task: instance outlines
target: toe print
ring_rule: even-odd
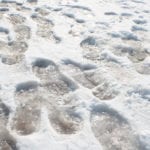
[[[54,25],[52,21],[44,18],[42,17],[40,17],[36,15],[33,15],[31,16],[33,20],[37,23],[37,30],[36,34],[41,37],[46,38],[50,38],[52,35],[52,29]]]
[[[82,41],[81,41],[80,45],[83,49],[83,56],[88,59],[93,60],[97,60],[99,57],[99,52],[98,43],[98,39],[95,37],[90,36],[86,38]]]
[[[58,75],[58,68],[56,64],[52,61],[48,59],[42,58],[37,58],[36,60],[32,62],[32,67],[33,71],[36,75],[37,76],[41,79],[45,80],[49,80],[50,77],[54,77]]]
[[[49,93],[53,95],[58,95],[58,96],[67,94],[68,93],[77,89],[77,85],[70,79],[64,75],[60,72],[58,67],[53,61],[43,58],[39,58],[34,61],[33,61],[32,65],[33,71],[37,77],[41,79],[41,87],[43,87]]]

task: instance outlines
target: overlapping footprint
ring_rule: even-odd
[[[36,35],[43,38],[52,40],[53,41],[56,43],[59,43],[61,40],[61,38],[56,35],[53,31],[54,24],[51,20],[39,15],[40,14],[34,13],[36,14],[32,14],[31,17],[33,20],[34,21],[37,23],[37,28]]]
[[[14,28],[15,35],[15,39],[9,39],[6,41],[0,41],[0,46],[1,50],[0,51],[0,55],[2,63],[9,65],[13,65],[18,63],[22,61],[24,58],[24,54],[27,50],[28,49],[28,45],[27,40],[30,39],[31,35],[31,31],[29,26],[25,25],[26,18],[21,15],[17,14],[10,14],[8,17],[8,22],[10,22]],[[7,34],[9,34],[9,28],[8,30],[7,28],[8,32]],[[7,36],[9,37],[9,35]]]
[[[50,93],[58,96],[67,94],[68,93],[77,89],[77,85],[72,81],[60,72],[58,66],[52,61],[48,59],[42,58],[37,58],[32,64],[32,69],[35,75],[39,78],[40,78],[41,82],[41,86],[49,91],[48,93]]]
[[[72,76],[78,83],[84,87],[89,89],[92,90],[93,95],[100,99],[101,100],[110,100],[114,98],[119,94],[119,90],[116,88],[117,86],[114,81],[111,80],[111,83],[110,80],[104,72],[98,69],[96,69],[96,66],[91,64],[84,64],[77,62],[76,62],[72,60],[66,60],[68,59],[64,60],[63,59],[65,65],[68,66],[68,70],[69,72]],[[70,71],[71,70],[73,71]]]
[[[58,66],[51,60],[43,58],[38,58],[33,61],[32,66],[33,71],[37,77],[39,77],[41,81],[41,85],[40,86],[46,91],[45,95],[46,94],[48,98],[47,101],[47,106],[49,117],[50,123],[52,126],[58,133],[63,134],[73,134],[77,129],[78,131],[80,127],[80,123],[82,119],[78,116],[76,115],[75,110],[70,106],[68,107],[61,105],[60,106],[58,102],[60,99],[61,103],[65,104],[66,99],[72,98],[69,95],[69,93],[71,93],[77,89],[78,88],[76,84],[70,79],[68,78],[60,72]],[[56,106],[57,104],[57,108]]]
[[[80,126],[81,119],[80,117],[76,115],[75,110],[71,107],[67,108],[57,105],[57,110],[56,108],[57,100],[61,98],[63,100],[64,95],[66,95],[70,92],[74,90],[76,90],[70,87],[69,79],[67,82],[67,78],[63,78],[66,80],[63,80],[59,71],[56,64],[50,60],[42,58],[39,58],[32,62],[32,68],[35,75],[41,79],[40,83],[34,82],[36,81],[31,81],[20,83],[16,85],[15,98],[17,105],[18,103],[17,108],[11,123],[12,130],[14,130],[20,135],[29,135],[40,130],[41,112],[41,107],[46,106],[48,111],[50,123],[56,131],[62,134],[72,134],[77,130],[79,130]],[[42,94],[43,94],[47,95],[43,97]]]

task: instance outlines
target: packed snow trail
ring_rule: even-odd
[[[87,150],[150,150],[150,9],[150,0],[0,0],[0,150]]]

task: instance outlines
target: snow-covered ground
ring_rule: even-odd
[[[0,0],[0,150],[150,150],[150,0]]]

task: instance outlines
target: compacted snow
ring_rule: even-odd
[[[0,150],[150,150],[150,0],[0,0]]]

